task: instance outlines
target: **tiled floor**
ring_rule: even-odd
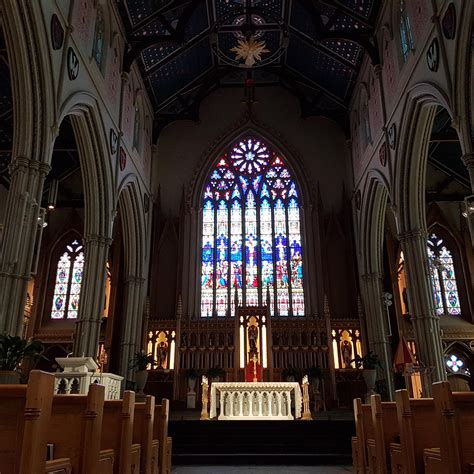
[[[177,466],[172,469],[172,474],[271,474],[275,473],[296,474],[342,474],[352,472],[352,467],[346,466]]]

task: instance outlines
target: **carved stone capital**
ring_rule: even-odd
[[[474,171],[474,153],[469,153],[462,156],[462,160],[468,171]]]
[[[86,246],[91,245],[106,246],[110,246],[113,240],[113,239],[109,238],[109,237],[92,234],[90,234],[84,238],[84,243]]]
[[[397,237],[399,241],[403,244],[415,242],[422,240],[426,240],[427,236],[427,233],[425,229],[414,229],[407,231],[397,234]]]

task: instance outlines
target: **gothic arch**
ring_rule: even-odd
[[[311,223],[310,215],[313,210],[312,201],[312,190],[306,178],[307,174],[298,156],[294,153],[289,152],[286,145],[278,134],[274,134],[260,126],[246,124],[237,127],[229,132],[216,143],[209,148],[203,158],[191,184],[188,201],[192,214],[190,226],[190,241],[189,252],[185,252],[185,259],[189,259],[189,265],[184,264],[184,268],[189,268],[189,275],[184,275],[183,287],[188,289],[188,295],[183,295],[183,306],[195,314],[200,314],[199,291],[196,284],[200,278],[200,253],[197,249],[201,243],[201,236],[202,216],[200,212],[203,193],[207,179],[218,158],[224,151],[241,137],[247,135],[253,135],[261,138],[282,157],[285,163],[292,172],[299,190],[301,233],[304,248],[305,268],[305,276],[303,284],[305,297],[305,315],[313,314],[322,305],[323,283],[315,268],[316,254],[321,249],[315,249],[314,231],[315,225]]]
[[[434,85],[427,83],[418,83],[408,93],[404,109],[405,120],[400,125],[399,137],[396,149],[396,168],[394,173],[393,194],[396,207],[398,231],[400,233],[416,229],[426,229],[425,180],[429,141],[437,106],[440,105],[446,109],[452,117],[450,102],[444,91]]]

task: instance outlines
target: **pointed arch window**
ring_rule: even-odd
[[[92,53],[95,61],[97,65],[101,68],[102,66],[104,52],[105,38],[105,21],[103,9],[101,5],[98,5],[97,9],[97,13],[95,27]]]
[[[76,239],[66,246],[64,253],[60,256],[57,264],[56,275],[53,297],[51,312],[51,319],[77,319],[83,274],[84,259],[83,247]]]
[[[406,4],[405,0],[400,0],[399,22],[400,47],[403,60],[405,62],[407,61],[409,53],[414,47],[413,35],[411,27],[410,22],[409,16],[406,8]]]
[[[451,252],[447,247],[443,239],[439,238],[434,232],[429,236],[427,248],[430,265],[430,271],[432,290],[437,314],[461,315],[460,301],[458,289],[458,284],[456,278],[453,258]]]
[[[367,95],[364,92],[362,101],[361,112],[361,121],[362,131],[363,143],[364,149],[372,142],[369,111]]]
[[[304,316],[303,263],[299,190],[291,172],[282,158],[257,137],[247,136],[236,143],[219,158],[207,181],[202,198],[201,297],[201,317],[235,315],[235,301],[248,307],[269,303],[272,316]]]

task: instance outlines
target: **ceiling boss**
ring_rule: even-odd
[[[278,17],[271,11],[263,6],[254,6],[253,0],[247,0],[243,6],[230,12],[217,20],[214,25],[211,37],[211,43],[213,52],[220,60],[228,65],[240,68],[252,68],[263,67],[276,61],[283,55],[288,45],[289,39],[287,26],[282,18]]]

